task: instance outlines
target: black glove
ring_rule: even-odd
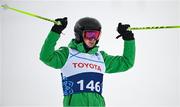
[[[58,25],[54,24],[54,25],[51,30],[51,31],[55,32],[59,34],[66,28],[67,24],[67,17],[63,17],[65,18],[59,18],[54,21],[60,21],[62,25]]]
[[[123,40],[134,40],[134,33],[133,35],[132,31],[126,30],[131,26],[128,24],[124,24],[124,25],[120,23],[119,22],[117,29],[117,30],[120,35],[115,38],[117,39],[122,36]]]

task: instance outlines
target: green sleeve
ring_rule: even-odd
[[[55,46],[57,41],[60,37],[60,35],[56,33],[51,31],[48,35],[48,36],[45,41],[42,47],[40,54],[40,60],[49,66],[53,67],[54,68],[62,68],[65,64],[69,54],[69,51],[67,47],[62,47],[57,50],[55,50]]]
[[[103,51],[101,51],[101,53],[104,59],[106,68],[106,73],[113,73],[125,71],[132,67],[134,65],[135,55],[135,40],[130,40],[132,41],[125,41],[124,43],[124,47],[123,56],[115,56],[109,55]]]

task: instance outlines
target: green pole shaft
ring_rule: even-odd
[[[160,29],[165,29],[176,28],[180,28],[180,26],[152,26],[148,27],[131,27],[127,29],[130,30],[147,30]]]
[[[6,5],[1,5],[1,8],[3,8],[15,11],[20,13],[34,17],[44,20],[51,22],[55,23],[53,24],[61,25],[61,22],[58,21],[58,22],[54,20],[44,17],[37,15],[33,13],[28,12],[14,8],[10,7]]]
[[[14,8],[10,7],[7,5],[1,5],[0,7],[3,8],[12,10],[20,13],[28,15],[34,17],[45,20],[51,22],[55,23],[53,24],[61,25],[61,22],[58,21],[58,22],[54,20],[44,17],[37,15],[33,13],[28,12]],[[146,27],[131,27],[127,29],[130,30],[148,30],[159,29],[163,29],[176,28],[180,28],[180,26],[150,26]]]

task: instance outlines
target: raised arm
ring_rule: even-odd
[[[62,31],[67,25],[67,18],[62,18],[64,19],[56,19],[56,21],[61,21],[62,25],[54,25],[51,30],[42,47],[40,54],[40,60],[44,62],[46,64],[54,68],[62,68],[64,65],[68,57],[69,51],[67,47],[63,47],[58,49],[59,50],[55,50],[55,46],[57,41],[60,37],[60,34]]]
[[[123,55],[121,56],[119,55],[115,56],[109,55],[103,51],[101,51],[101,53],[103,56],[105,62],[106,68],[106,73],[114,73],[119,72],[126,71],[134,65],[135,57],[135,44],[134,33],[133,35],[132,31],[128,31],[127,28],[131,26],[129,25],[122,25],[120,22],[117,29],[117,30],[120,35],[116,38],[118,38],[122,36],[122,38],[124,41],[124,48]]]

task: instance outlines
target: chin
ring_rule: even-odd
[[[91,45],[93,46],[89,46],[87,47],[92,48],[96,45]]]
[[[89,46],[89,48],[93,48],[95,46]]]

